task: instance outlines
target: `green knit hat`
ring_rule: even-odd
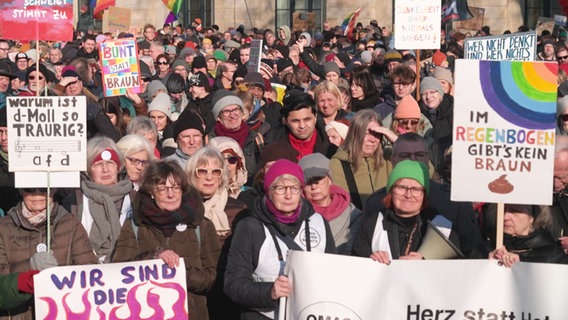
[[[429,194],[429,174],[428,169],[424,163],[419,161],[408,160],[404,160],[396,164],[396,165],[391,173],[388,178],[387,185],[387,192],[389,192],[396,181],[400,179],[407,178],[412,179],[416,181],[423,186],[427,195]]]

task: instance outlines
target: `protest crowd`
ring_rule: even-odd
[[[185,260],[190,319],[273,319],[278,299],[290,295],[291,285],[281,269],[288,249],[365,257],[387,265],[394,259],[419,260],[425,258],[418,252],[429,222],[442,217],[450,222],[449,239],[466,259],[496,259],[507,268],[518,262],[568,263],[568,196],[568,137],[568,64],[566,33],[538,33],[538,58],[559,63],[557,129],[552,206],[505,204],[504,246],[496,248],[496,204],[450,201],[455,61],[463,58],[465,38],[492,35],[487,25],[475,34],[441,30],[440,50],[397,51],[392,32],[375,20],[357,26],[348,38],[340,27],[324,22],[322,32],[299,32],[284,24],[275,30],[246,29],[242,25],[222,31],[215,25],[205,27],[197,17],[190,26],[145,25],[137,41],[141,92],[105,98],[98,45],[116,38],[132,38],[136,35],[101,33],[85,30],[75,32],[75,40],[69,42],[0,40],[0,209],[4,216],[0,221],[0,318],[30,319],[33,312],[33,276],[43,269],[58,266],[121,262],[160,258],[171,268]],[[9,97],[85,96],[87,100],[87,170],[81,173],[80,189],[15,188],[13,172],[8,171],[8,157],[15,151],[8,146],[7,103]],[[52,250],[38,250],[45,241],[47,203],[51,205]],[[249,67],[256,49],[262,52],[258,72]],[[307,240],[312,230],[321,236],[317,244]],[[261,48],[255,48],[255,40],[262,40]],[[522,25],[517,32],[530,30]]]

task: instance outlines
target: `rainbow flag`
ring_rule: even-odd
[[[183,2],[183,0],[162,0],[163,2],[170,11],[177,17],[181,8],[181,6]]]
[[[344,32],[344,35],[348,37],[348,39],[351,39],[352,37],[353,32],[356,20],[360,13],[362,9],[363,8],[359,8],[356,12],[352,12],[346,17],[341,26]]]
[[[96,0],[96,4],[95,4],[93,12],[93,16],[97,18],[101,18],[102,14],[102,11],[112,6],[115,6],[115,0]]]

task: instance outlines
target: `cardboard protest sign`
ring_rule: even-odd
[[[294,12],[293,15],[293,20],[292,27],[293,31],[298,31],[303,32],[307,30],[311,30],[315,29],[316,25],[316,16],[315,12]]]
[[[139,93],[141,89],[141,79],[139,62],[137,56],[137,44],[135,38],[123,38],[125,39],[110,40],[99,44],[99,53],[102,69],[104,94],[106,97],[113,96],[124,95],[129,88],[135,93]]]
[[[251,43],[250,50],[250,56],[249,60],[247,64],[247,68],[248,72],[259,72],[260,68],[260,64],[262,55],[262,50],[263,40],[261,39],[253,39]]]
[[[441,2],[438,0],[395,0],[395,43],[396,49],[440,49],[441,20]]]
[[[50,97],[37,96],[35,97],[7,97],[7,103],[9,163],[10,172],[27,171],[86,171],[86,150],[87,130],[86,121],[87,115],[86,96],[72,96]]]
[[[103,23],[102,28],[103,32],[109,32],[118,34],[120,32],[130,32],[131,14],[131,10],[127,8],[112,7],[111,5],[105,12],[103,16]]]
[[[550,32],[552,34],[554,29],[555,23],[556,23],[554,18],[546,17],[539,17],[536,24],[535,28],[537,35],[543,34],[542,33],[542,31],[546,30]]]
[[[35,300],[35,319],[188,319],[186,278],[184,260],[180,259],[179,267],[172,269],[166,266],[162,260],[151,260],[135,262],[59,267],[47,269],[34,276]]]
[[[497,36],[477,37],[466,38],[464,42],[464,59],[487,60],[505,60],[532,61],[536,61],[536,49],[537,37],[534,31],[518,33]]]
[[[0,5],[0,38],[8,39],[27,40],[38,40],[71,41],[73,38],[73,0],[55,0],[45,1],[23,0],[4,0]]]
[[[451,200],[456,201],[470,201],[548,205],[552,203],[553,169],[555,134],[556,102],[558,64],[546,62],[495,61],[456,60],[453,138]]]
[[[541,320],[564,319],[566,310],[560,307],[568,281],[565,275],[568,270],[567,265],[519,262],[511,268],[499,266],[496,260],[425,260],[421,261],[393,260],[389,266],[366,258],[298,251],[290,251],[286,263],[286,271],[293,290],[286,303],[285,314],[279,314],[278,319],[295,320],[345,319],[356,320],[380,319],[433,320],[451,319],[456,320],[522,319]]]

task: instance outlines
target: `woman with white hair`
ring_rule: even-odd
[[[117,147],[124,158],[125,162],[125,167],[128,177],[132,183],[135,190],[139,190],[139,182],[150,162],[155,159],[152,146],[149,141],[140,135],[132,134],[123,137],[117,143]]]

